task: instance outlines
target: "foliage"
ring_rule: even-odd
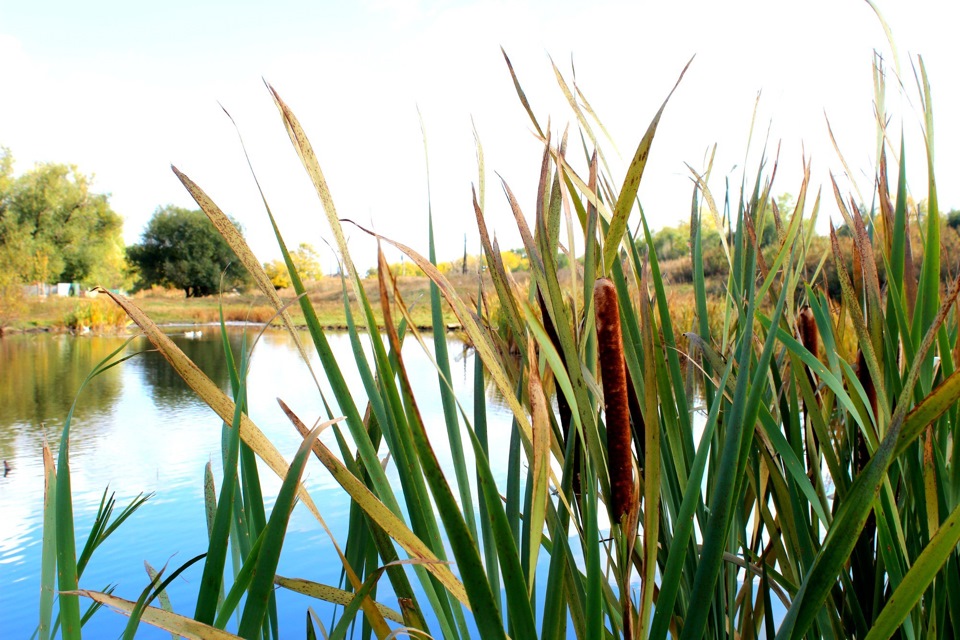
[[[512,272],[529,272],[529,262],[524,249],[511,249],[500,253],[503,265]],[[395,277],[410,276],[419,276],[424,274],[415,262],[402,260],[398,263],[389,263],[388,268]],[[436,267],[443,275],[455,275],[464,273],[464,258],[448,262],[437,262]],[[467,255],[466,260],[466,274],[475,274],[482,272],[483,257],[479,255]],[[365,277],[375,277],[378,269],[374,267],[367,270]],[[567,261],[564,257],[562,266],[566,266]]]
[[[236,258],[226,241],[220,236],[201,211],[168,205],[159,208],[154,214],[142,235],[141,242],[127,249],[128,260],[139,270],[138,289],[158,284],[184,290],[187,298],[211,295],[221,290],[221,275],[225,273],[222,285],[228,290],[243,286],[249,282],[249,276],[239,268],[227,268]]]
[[[958,233],[960,233],[960,210],[953,209],[947,213],[946,218],[946,225],[953,230]]]
[[[530,265],[525,250],[521,249],[510,249],[512,250],[500,252],[501,259],[505,268],[513,272],[529,271]]]
[[[10,271],[18,282],[79,282],[87,286],[98,285],[115,288],[123,286],[126,277],[122,233],[122,218],[110,208],[107,196],[90,192],[91,178],[80,173],[76,166],[53,163],[40,164],[18,177],[13,177],[13,158],[7,149],[0,150],[0,268]]]
[[[4,328],[9,326],[21,317],[26,308],[22,284],[17,277],[13,269],[0,261],[0,335],[4,333]]]
[[[99,332],[107,330],[119,330],[124,328],[131,322],[126,314],[105,298],[95,297],[78,301],[76,307],[65,319],[64,324],[72,330],[83,333],[91,330]]]
[[[689,255],[688,241],[690,236],[690,229],[688,223],[682,223],[675,227],[665,227],[655,234],[653,242],[658,259],[665,261],[678,259]]]
[[[323,271],[319,259],[319,255],[313,246],[307,243],[301,243],[290,255],[296,269],[304,281],[312,282],[319,281],[323,276]],[[285,263],[281,260],[274,260],[264,264],[264,269],[271,282],[276,289],[287,288],[291,286],[291,279]]]

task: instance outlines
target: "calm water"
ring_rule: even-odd
[[[78,402],[71,431],[71,467],[78,553],[86,539],[105,487],[117,493],[118,511],[141,491],[156,494],[99,549],[80,580],[81,587],[100,591],[109,584],[117,584],[116,595],[135,601],[148,581],[144,568],[145,560],[158,569],[169,562],[171,569],[207,549],[202,487],[204,465],[212,459],[219,488],[221,421],[184,385],[160,355],[148,351],[112,369],[90,383]],[[0,638],[28,638],[37,625],[38,611],[43,482],[41,448],[45,437],[56,455],[62,426],[81,381],[98,362],[123,343],[123,338],[44,335],[6,337],[0,341],[0,455],[12,468],[0,481]],[[308,425],[323,413],[320,397],[288,334],[266,332],[254,351],[248,386],[251,417],[289,460],[301,441],[274,401],[280,396]],[[299,506],[293,514],[277,573],[337,585],[341,567],[329,539],[308,511]],[[403,347],[408,370],[418,394],[419,405],[442,462],[450,467],[435,371],[420,347],[411,340]],[[305,482],[339,543],[345,542],[349,499],[315,459],[306,469]],[[199,340],[172,333],[174,341],[225,391],[229,385],[218,329],[208,326]],[[327,621],[332,609],[324,603],[280,590],[278,596],[282,637],[303,637],[305,607],[311,606]],[[456,341],[449,341],[455,389],[468,415],[472,415],[473,356]],[[197,564],[172,583],[168,591],[175,611],[192,616],[201,573]],[[86,638],[118,637],[127,618],[103,609],[84,628]],[[346,335],[331,335],[330,342],[358,399],[363,392]],[[510,424],[509,411],[488,398],[491,442],[506,442]],[[268,510],[281,483],[268,468],[260,467]],[[169,634],[142,624],[138,638],[170,638]],[[494,472],[502,478],[507,457],[493,455]],[[237,352],[241,344],[242,329],[231,329],[230,340]],[[129,351],[149,349],[146,339],[136,339]],[[321,437],[336,452],[332,431]]]

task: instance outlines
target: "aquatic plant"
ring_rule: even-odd
[[[774,174],[765,163],[718,207],[706,174],[694,174],[690,246],[695,312],[689,324],[675,325],[647,221],[635,198],[666,101],[653,117],[617,190],[593,127],[603,130],[578,90],[553,68],[580,128],[585,154],[579,159],[540,122],[507,58],[518,96],[543,146],[535,210],[528,218],[507,183],[501,184],[520,231],[532,275],[528,291],[518,288],[486,226],[483,150],[473,204],[493,291],[466,300],[435,265],[432,213],[427,254],[364,230],[400,250],[432,280],[433,352],[417,328],[381,251],[377,271],[384,334],[358,331],[348,289],[366,326],[374,326],[374,310],[352,260],[340,217],[312,146],[292,110],[268,84],[287,131],[322,203],[342,262],[344,310],[367,402],[356,405],[265,197],[264,203],[306,321],[307,334],[298,333],[262,266],[228,218],[190,177],[173,170],[233,249],[293,336],[308,367],[315,351],[334,398],[324,398],[340,452],[333,452],[281,401],[281,408],[305,439],[290,465],[244,412],[247,350],[230,357],[232,400],[196,368],[131,299],[109,293],[178,372],[224,421],[224,482],[218,497],[208,478],[210,542],[193,619],[147,605],[163,585],[148,587],[138,602],[77,588],[59,509],[56,543],[63,591],[81,594],[140,619],[188,637],[236,637],[222,630],[236,612],[240,637],[279,637],[274,584],[344,606],[329,633],[312,611],[305,612],[307,636],[343,637],[358,619],[363,637],[528,638],[803,637],[948,637],[960,633],[960,466],[957,462],[960,377],[956,370],[958,282],[942,291],[930,91],[922,61],[917,64],[929,170],[922,268],[917,278],[909,242],[905,148],[892,146],[883,115],[884,72],[878,58],[875,76],[882,141],[872,210],[849,204],[833,184],[837,205],[853,233],[854,273],[848,273],[836,233],[831,228],[831,245],[841,288],[841,306],[835,308],[806,266],[820,204],[806,168],[792,212],[770,206]],[[322,513],[299,480],[311,451],[353,500],[346,544],[335,546],[345,581],[338,586],[274,575],[290,511],[298,500],[324,528]],[[441,315],[448,304],[476,351],[474,414],[468,416],[452,390]],[[404,340],[418,340],[434,358],[446,429],[424,423],[399,348]],[[699,220],[704,213],[718,221],[727,271],[722,301],[708,301]],[[513,426],[505,454],[487,439],[485,380],[494,386],[512,412]],[[260,493],[256,456],[284,481],[268,520]],[[558,278],[558,256],[583,243],[583,263],[562,287]],[[761,253],[756,231],[772,217],[778,234],[772,252]],[[64,631],[79,628],[76,600],[60,595]],[[509,457],[505,484],[490,471],[492,455]],[[452,453],[452,469],[444,469],[435,454],[443,439]],[[383,456],[398,468],[400,487],[387,482]],[[396,602],[378,601],[378,583],[387,579]],[[850,325],[858,352],[849,353],[839,335]],[[237,553],[232,582],[225,575],[228,545]],[[491,319],[486,294],[498,299],[497,319]],[[876,262],[890,275],[881,288]],[[891,189],[887,157],[898,171]]]

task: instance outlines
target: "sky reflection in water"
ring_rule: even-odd
[[[169,562],[170,570],[207,549],[202,489],[203,465],[212,460],[219,489],[221,421],[192,393],[157,352],[146,352],[104,373],[89,384],[78,402],[71,431],[71,467],[78,551],[85,541],[105,487],[117,493],[117,512],[140,492],[156,494],[99,549],[79,582],[81,587],[98,590],[115,583],[119,596],[135,600],[147,582],[144,560],[158,569]],[[0,478],[0,609],[5,637],[28,637],[37,627],[43,484],[41,448],[45,437],[56,455],[64,419],[85,376],[103,358],[122,344],[124,338],[45,335],[11,336],[0,340],[0,456],[11,464],[10,474]],[[269,330],[254,351],[248,382],[251,417],[289,461],[297,449],[300,438],[275,404],[279,396],[308,424],[321,417],[323,406],[318,392],[289,335]],[[296,508],[277,573],[335,585],[341,569],[329,540],[306,509]],[[435,445],[442,464],[451,469],[435,372],[417,343],[409,340],[403,351],[426,425],[438,435]],[[320,464],[312,460],[305,473],[305,482],[339,543],[345,542],[349,499]],[[210,326],[198,340],[171,333],[176,343],[225,391],[229,381],[218,329]],[[280,590],[278,600],[282,629],[300,637],[306,606],[313,606],[326,621],[331,611],[322,603]],[[460,342],[450,341],[454,386],[467,414],[472,416],[473,353],[464,353]],[[201,572],[197,564],[173,582],[168,591],[176,612],[192,615]],[[349,339],[344,335],[330,335],[329,340],[360,403],[363,387],[353,366]],[[104,609],[83,628],[87,637],[117,637],[127,619]],[[492,398],[487,399],[492,445],[506,447],[510,414]],[[269,510],[281,481],[261,464],[263,491]],[[142,624],[137,638],[170,638],[167,633]],[[505,473],[506,456],[492,455],[495,475]],[[237,353],[244,337],[239,329],[229,331],[230,342]],[[138,338],[129,347],[130,352],[150,349],[148,341]],[[332,431],[321,437],[336,452]],[[387,476],[399,487],[392,465]],[[320,381],[329,400],[334,399],[324,381]]]

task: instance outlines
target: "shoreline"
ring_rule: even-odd
[[[91,337],[117,335],[125,333],[134,333],[133,328],[137,326],[132,322],[128,326],[121,328],[113,328],[105,330],[95,330],[79,331],[64,325],[52,325],[21,328],[9,327],[0,329],[0,338],[16,335],[28,335],[49,333],[54,334],[69,334],[79,337]],[[161,329],[178,328],[194,328],[213,327],[218,328],[222,325],[218,322],[206,322],[196,323],[179,321],[156,323]],[[232,320],[223,322],[226,327],[266,327],[268,323],[252,321],[241,321]],[[345,324],[326,324],[321,326],[322,331],[341,332],[347,332],[350,328]],[[444,333],[448,334],[454,334],[462,332],[462,325],[455,323],[445,323]],[[294,323],[293,328],[299,331],[306,331],[310,328],[305,323]],[[419,324],[415,326],[418,331],[433,331],[433,326],[429,324],[423,325]],[[368,330],[366,324],[356,324],[355,328],[362,331]],[[379,331],[386,330],[384,325],[376,325]],[[275,325],[273,329],[283,330],[283,325]]]

